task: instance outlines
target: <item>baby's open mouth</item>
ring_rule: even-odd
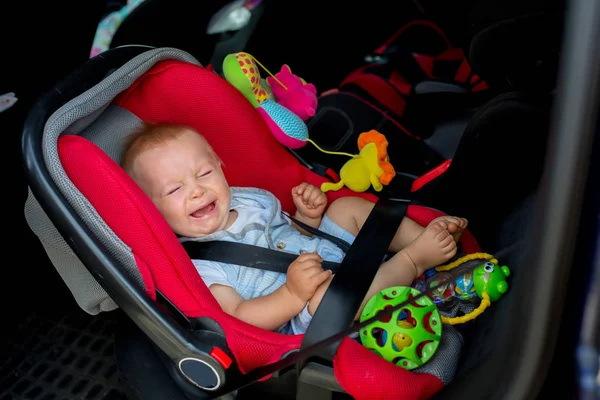
[[[197,218],[201,218],[210,214],[215,209],[216,205],[215,206],[216,201],[214,201],[204,206],[190,214],[192,217]]]

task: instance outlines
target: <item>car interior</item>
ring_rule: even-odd
[[[99,22],[126,5],[127,1],[40,4],[37,13],[20,4],[9,29],[20,39],[7,45],[12,56],[0,92],[16,92],[19,101],[0,114],[0,125],[8,134],[6,171],[19,187],[19,196],[8,195],[11,213],[17,214],[19,229],[9,235],[4,295],[6,328],[1,331],[0,399],[166,399],[250,398],[287,399],[453,399],[458,398],[535,399],[566,391],[574,398],[594,398],[593,368],[582,375],[581,343],[596,347],[598,311],[591,305],[597,222],[597,170],[598,59],[596,18],[600,16],[600,5],[592,0],[495,0],[390,2],[377,0],[366,3],[331,2],[221,1],[194,3],[177,0],[144,0],[119,22],[108,48],[92,58],[90,52]],[[384,135],[395,177],[379,191],[372,187],[357,194],[348,187],[329,194],[334,198],[359,194],[377,205],[349,250],[306,334],[288,337],[248,326],[225,314],[191,269],[191,249],[182,245],[118,166],[124,140],[146,119],[197,125],[224,160],[231,186],[256,186],[273,191],[287,210],[291,202],[282,195],[302,178],[317,183],[339,181],[346,159],[338,153],[358,154],[358,136],[373,129]],[[366,350],[355,337],[362,328],[351,320],[401,219],[407,215],[423,224],[442,214],[465,216],[470,224],[461,245],[463,254],[483,254],[510,268],[507,292],[473,320],[449,327],[434,357],[415,370],[403,369]],[[313,142],[294,150],[277,143],[258,112],[225,76],[223,65],[228,54],[249,52],[262,67],[264,79],[284,66],[317,88],[318,105],[302,124]],[[232,4],[243,5],[248,20],[241,26],[208,33],[219,11]],[[225,260],[251,258],[251,253],[213,250],[208,245],[202,256]],[[32,34],[39,43],[25,42]],[[22,74],[25,64],[34,72]]]

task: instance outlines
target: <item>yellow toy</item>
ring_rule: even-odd
[[[372,185],[375,191],[381,191],[383,187],[378,178],[384,173],[378,163],[377,149],[374,143],[369,143],[361,150],[359,155],[355,156],[344,164],[340,171],[340,181],[336,183],[330,183],[326,182],[321,185],[321,189],[324,193],[330,190],[339,190],[345,185],[352,190],[356,192],[364,192]]]
[[[388,143],[384,135],[374,130],[360,134],[358,141],[358,145],[360,152],[357,156],[346,153],[330,153],[346,155],[353,157],[343,165],[340,171],[340,181],[336,183],[332,183],[326,182],[321,185],[321,191],[326,192],[332,190],[339,190],[345,186],[356,192],[363,192],[367,190],[372,186],[374,190],[378,192],[383,189],[383,185],[387,185],[395,175],[395,171],[389,160],[387,153],[387,149]]]

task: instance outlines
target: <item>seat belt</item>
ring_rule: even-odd
[[[289,253],[247,244],[231,242],[214,241],[210,242],[184,241],[182,244],[190,258],[195,259],[220,262],[237,265],[266,270],[285,274],[290,264],[298,258],[298,254]],[[323,261],[322,268],[331,270],[335,273],[338,271],[340,264],[333,262]]]
[[[181,243],[190,258],[195,259],[221,262],[282,273],[287,273],[288,266],[297,259],[298,255],[295,254],[243,243],[215,241],[205,242],[200,242],[191,240],[187,240]],[[337,245],[344,253],[348,252],[351,246],[348,242],[308,225],[292,217],[285,213],[281,213],[306,231],[312,234],[326,239]],[[331,272],[337,273],[340,263],[325,261],[322,264],[323,269],[333,270]]]
[[[338,272],[331,282],[304,335],[301,346],[301,350],[309,347],[346,328],[351,325],[362,303],[398,229],[408,209],[409,201],[403,201],[393,202],[389,200],[379,199],[356,237],[355,241],[342,261]],[[331,362],[341,341],[326,347],[321,347],[319,357]]]

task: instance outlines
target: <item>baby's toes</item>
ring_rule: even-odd
[[[447,221],[448,225],[448,230],[452,233],[454,233],[465,226],[464,222],[461,218],[455,217],[448,217]]]
[[[447,230],[452,234],[456,233],[460,228],[459,229],[459,225],[453,222],[448,222],[448,226]]]
[[[438,234],[444,231],[447,231],[448,224],[444,221],[442,219],[431,224],[426,228],[433,237],[437,237]]]
[[[455,257],[453,256],[456,255],[458,249],[455,241],[453,240],[452,239],[451,243],[444,247],[443,250],[444,254],[449,258]]]
[[[450,233],[447,229],[444,229],[439,232],[435,235],[435,239],[441,247],[444,247],[452,242],[454,242],[453,238]]]

